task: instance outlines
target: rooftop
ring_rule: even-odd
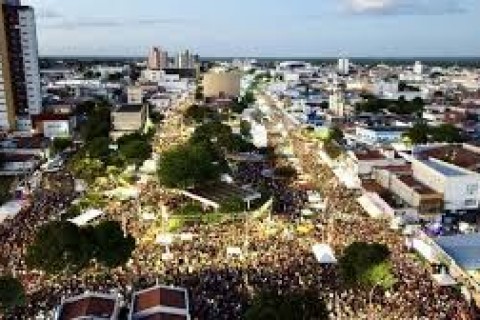
[[[402,133],[406,131],[408,129],[404,127],[395,127],[379,126],[375,126],[367,127],[363,126],[360,128],[367,130],[369,130],[377,132],[395,132]]]
[[[153,314],[143,317],[139,317],[136,319],[147,320],[188,320],[188,317],[184,315],[180,315],[164,313],[160,312],[160,313]]]
[[[358,160],[364,161],[373,160],[381,160],[385,159],[385,157],[380,151],[376,150],[372,150],[368,149],[368,150],[355,151],[353,152],[355,156]]]
[[[166,307],[180,309],[187,309],[188,311],[187,296],[186,292],[184,289],[159,286],[141,291],[136,293],[133,299],[132,310],[134,314],[158,307]]]
[[[110,319],[114,315],[116,307],[116,300],[112,298],[98,296],[91,294],[66,300],[61,307],[58,319],[61,320],[69,320],[78,319],[86,317],[94,317],[100,319]]]
[[[449,165],[441,162],[442,161],[430,160],[423,160],[425,161],[421,161],[421,162],[443,175],[448,177],[463,176],[467,174],[459,168],[455,168],[453,165]]]
[[[453,164],[460,167],[473,170],[480,166],[480,154],[472,151],[465,148],[461,145],[449,145],[423,151],[419,153],[418,157],[425,160],[431,158],[439,159],[445,162]],[[479,144],[475,143],[468,143],[475,147],[479,147]]]
[[[136,113],[141,112],[144,106],[140,104],[125,104],[117,106],[115,112],[132,113]]]
[[[376,180],[370,179],[361,179],[362,187],[366,192],[371,192],[376,193],[380,195],[387,191],[387,190],[375,181]]]
[[[399,176],[398,179],[404,183],[406,185],[413,189],[418,193],[422,195],[438,194],[437,192],[425,185],[415,179],[412,176],[406,175],[402,176]]]
[[[472,234],[464,234],[452,236],[439,237],[435,239],[438,245],[449,255],[462,267],[467,270],[480,270],[480,255],[478,254],[480,246],[480,233],[474,233]]]
[[[71,115],[61,114],[39,114],[41,115],[36,115],[32,116],[32,118],[33,122],[52,121],[68,121],[71,119]]]

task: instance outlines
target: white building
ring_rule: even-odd
[[[176,68],[183,69],[189,69],[194,68],[195,64],[194,58],[192,54],[191,54],[189,50],[185,50],[185,51],[178,53],[176,60]]]
[[[401,97],[408,101],[412,101],[416,98],[427,99],[429,94],[429,90],[425,88],[420,88],[419,91],[399,91],[399,81],[379,81],[374,84],[373,93],[377,96],[382,99],[391,100],[397,100]]]
[[[142,104],[143,102],[143,91],[142,87],[136,86],[129,86],[127,89],[127,103],[136,105],[137,104]]]
[[[421,62],[422,61],[416,61],[414,65],[413,70],[414,74],[418,75],[422,75],[423,73],[423,66]]]
[[[403,127],[369,127],[357,126],[356,128],[355,139],[360,142],[370,145],[385,144],[389,144],[399,142],[401,141],[403,133],[407,130]]]
[[[340,58],[339,60],[338,58],[338,70],[339,74],[344,75],[348,75],[350,71],[350,63],[349,59],[344,58]]]
[[[416,179],[444,196],[444,209],[453,212],[465,210],[473,210],[479,208],[480,192],[479,194],[480,178],[480,174],[476,173],[448,163],[444,162],[440,160],[432,158],[428,160],[421,160],[413,159],[412,164],[413,174]]]

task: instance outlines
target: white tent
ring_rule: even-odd
[[[322,200],[321,196],[317,193],[310,193],[312,194],[308,195],[308,201],[312,203],[314,203],[321,202]]]
[[[226,251],[227,257],[240,257],[242,254],[242,250],[238,247],[227,247]]]
[[[72,219],[69,219],[68,221],[78,226],[84,226],[88,224],[90,222],[98,218],[99,217],[104,215],[104,212],[100,210],[96,209],[89,209],[85,211],[80,215]]]
[[[335,264],[337,263],[337,259],[335,258],[333,250],[330,245],[326,244],[316,244],[312,246],[312,250],[315,257],[317,261],[318,262],[322,264]]]
[[[301,215],[304,216],[312,216],[314,214],[311,209],[305,208],[307,209],[302,209],[301,211]]]
[[[457,283],[450,275],[445,273],[440,273],[442,274],[436,274],[432,275],[433,278],[438,285],[443,286],[453,286],[457,284]]]
[[[321,210],[325,210],[326,209],[326,205],[323,203],[311,203],[309,206],[311,209],[319,211]]]
[[[14,217],[22,210],[23,202],[24,201],[17,200],[13,200],[6,203],[0,207],[0,223],[1,223],[6,219],[10,219]]]
[[[158,234],[156,238],[156,243],[161,245],[168,246],[172,244],[173,242],[173,235],[171,234]]]
[[[124,200],[131,199],[136,199],[139,197],[140,191],[135,187],[120,187],[113,190],[105,192],[105,195],[109,197],[114,197],[120,199],[126,199]]]
[[[432,246],[428,244],[424,241],[420,239],[414,238],[411,243],[412,247],[423,257],[428,261],[431,263],[435,263],[438,262],[436,255]]]

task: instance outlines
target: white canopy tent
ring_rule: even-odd
[[[84,226],[91,222],[92,221],[104,215],[104,212],[100,210],[96,209],[89,209],[85,211],[80,215],[72,219],[69,219],[68,221],[78,226]]]
[[[22,209],[23,205],[23,201],[17,200],[7,201],[4,205],[3,204],[0,208],[0,223],[1,223],[6,219],[11,219],[15,217]]]
[[[131,199],[137,199],[139,196],[140,192],[138,188],[134,187],[120,187],[113,190],[105,192],[105,195],[109,197],[113,197],[124,200]]]
[[[322,264],[335,264],[337,263],[337,259],[335,258],[333,250],[330,245],[326,244],[316,244],[312,246],[312,250],[315,257],[317,261],[318,262]]]
[[[432,276],[436,283],[440,286],[453,286],[457,284],[457,283],[449,274],[445,273],[440,273],[442,274],[433,274]]]
[[[301,215],[304,216],[308,217],[313,215],[315,213],[311,212],[313,211],[307,208],[301,210]]]
[[[424,241],[420,239],[414,238],[411,243],[412,247],[423,257],[428,261],[431,263],[437,263],[438,261],[433,247]]]

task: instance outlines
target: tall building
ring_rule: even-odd
[[[149,54],[147,64],[148,69],[159,69],[159,63],[160,57],[159,48],[155,47],[152,47]]]
[[[345,116],[345,97],[344,92],[341,86],[339,85],[337,77],[334,77],[333,89],[329,97],[329,110],[333,115],[341,117]]]
[[[423,66],[421,61],[416,61],[414,65],[413,70],[414,74],[418,75],[422,75],[423,73]]]
[[[178,53],[176,61],[176,67],[180,69],[187,69],[194,68],[195,60],[194,56],[191,54],[189,50],[185,50],[185,51]]]
[[[169,63],[168,52],[161,49],[162,48],[156,47],[152,47],[148,57],[147,67],[151,70],[159,70],[164,69],[169,67]]]
[[[0,0],[0,119],[0,130],[28,130],[31,126],[30,115],[39,115],[42,111],[42,100],[38,60],[38,50],[35,17],[33,8],[28,6],[22,6],[20,0]]]
[[[339,74],[344,75],[348,75],[350,70],[350,64],[349,59],[344,58],[340,58],[339,60],[338,58],[338,70]]]

